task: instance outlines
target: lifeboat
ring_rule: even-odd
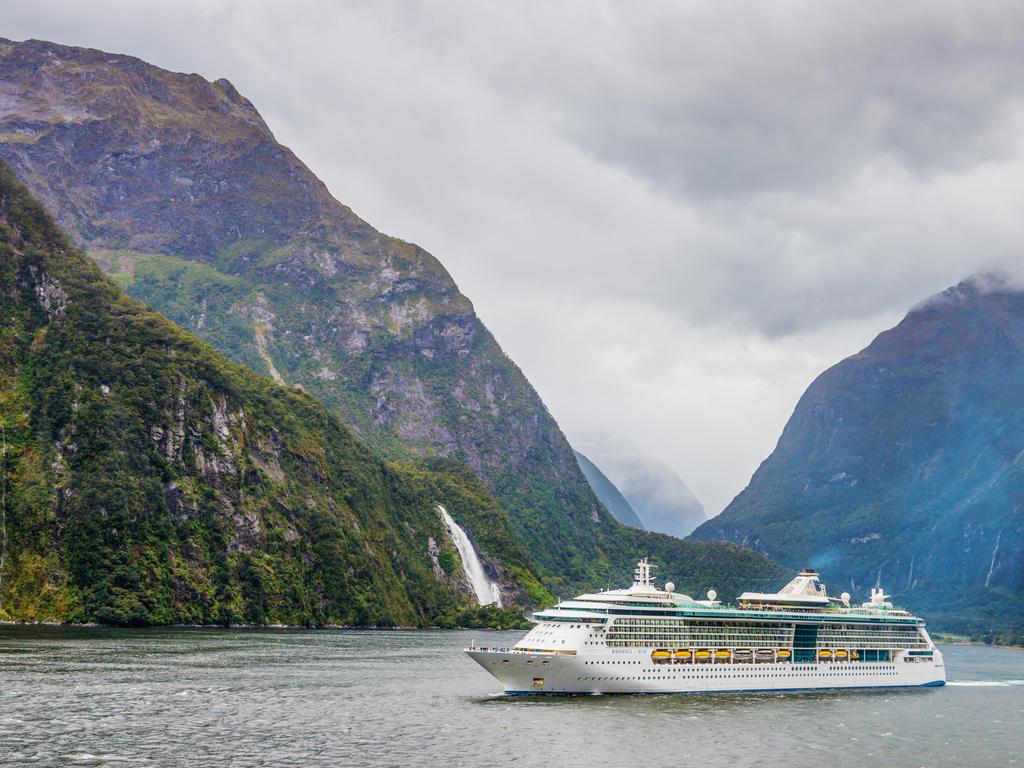
[[[846,659],[849,655],[846,650],[837,650],[834,655],[836,659]]]
[[[753,657],[753,652],[749,649],[736,649],[733,653],[733,657],[736,662],[750,662]]]
[[[779,649],[776,653],[777,658],[782,660],[790,658],[792,652],[788,649]]]
[[[689,660],[692,656],[692,652],[689,650],[682,649],[676,651],[675,654],[676,659],[683,660]]]
[[[660,649],[652,652],[652,659],[657,660],[668,660],[672,654],[667,650]]]
[[[694,657],[699,661],[707,661],[711,656],[711,651],[702,649],[694,652]]]
[[[850,659],[857,660],[861,657],[860,656],[859,652],[855,651],[851,651],[850,655]]]
[[[756,660],[760,662],[765,662],[774,660],[774,651],[771,649],[758,649],[756,652]]]
[[[715,651],[715,658],[719,660],[725,660],[731,658],[732,653],[728,650],[720,649]]]
[[[830,649],[823,649],[818,652],[819,658],[828,659],[832,657],[833,653]]]

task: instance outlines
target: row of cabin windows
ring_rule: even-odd
[[[655,675],[616,677],[578,677],[577,680],[586,682],[594,681],[649,680],[664,679],[668,677],[677,677],[681,674],[685,677],[696,679],[720,679],[723,674],[703,674],[686,671],[673,670],[660,673]],[[891,667],[875,669],[853,668],[834,671],[822,670],[813,670],[804,674],[863,676],[871,676],[892,675],[896,674]],[[784,672],[776,671],[753,673],[742,673],[734,672],[727,676],[736,679],[759,678],[790,676],[791,669]]]
[[[791,632],[795,629],[793,624],[754,622],[730,623],[652,619],[619,619],[612,623],[611,628],[665,628],[690,631],[710,631],[761,630]],[[873,634],[881,633],[914,636],[919,634],[918,628],[913,626],[884,626],[874,627],[852,624],[825,624],[817,627],[818,634],[837,633],[843,634],[851,632]]]

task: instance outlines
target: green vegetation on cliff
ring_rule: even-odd
[[[255,372],[277,376],[310,396],[287,392],[239,369],[118,294],[115,304],[134,307],[117,315],[133,329],[144,314],[157,336],[171,335],[196,353],[159,356],[169,345],[118,331],[106,342],[81,332],[82,345],[125,360],[123,381],[113,382],[73,355],[52,397],[99,408],[95,429],[115,410],[131,422],[118,450],[131,455],[133,494],[121,507],[168,509],[167,528],[143,527],[153,539],[109,542],[131,562],[171,562],[204,606],[193,620],[239,615],[291,621],[282,607],[303,595],[310,599],[294,616],[319,621],[412,623],[451,614],[458,564],[432,509],[439,500],[467,530],[516,602],[538,603],[608,583],[627,583],[636,558],[653,554],[666,565],[661,574],[693,592],[702,585],[693,563],[706,565],[721,592],[724,577],[774,579],[776,566],[735,547],[693,545],[623,529],[594,497],[561,430],[528,381],[501,349],[438,260],[421,248],[378,232],[330,195],[323,183],[275,138],[252,104],[227,82],[165,71],[131,57],[43,42],[0,42],[0,80],[11,86],[0,108],[0,155],[76,242],[128,293]],[[40,495],[61,500],[49,467],[125,472],[122,462],[92,448],[100,465],[75,465],[82,438],[58,431],[34,431],[38,463],[17,462],[20,474],[36,468]],[[42,348],[18,347],[19,359],[78,350],[49,319]],[[83,616],[83,588],[40,563],[34,585],[53,572],[68,582],[59,594]],[[348,458],[336,441],[366,469],[344,503],[335,484],[347,479]],[[68,552],[61,521],[37,522],[36,529],[58,537],[50,558]],[[329,553],[306,545],[335,527],[344,532]],[[148,611],[150,617],[177,616],[195,601],[181,593],[170,610]],[[323,596],[316,578],[326,567],[333,590],[340,578],[344,595]],[[223,375],[180,368],[182,357],[202,359]],[[82,475],[61,505],[81,504]],[[128,404],[120,398],[137,384],[152,391]],[[241,580],[252,589],[217,592],[212,585]],[[166,372],[135,374],[137,361],[166,366]],[[273,435],[279,414],[291,426],[288,435]],[[184,398],[189,426],[178,424],[180,398]],[[394,576],[381,592],[364,586]],[[12,386],[27,387],[30,381],[12,373]],[[165,557],[154,542],[169,534]],[[56,406],[26,402],[18,411]],[[83,430],[74,408],[67,424]],[[141,479],[147,470],[159,471],[160,480]],[[143,403],[165,415],[151,420]],[[339,425],[312,398],[358,435]]]
[[[440,455],[472,469],[508,513],[517,535],[546,574],[562,574],[580,551],[595,557],[593,523],[610,520],[582,476],[569,445],[532,386],[503,352],[439,261],[419,246],[379,233],[331,195],[323,183],[273,135],[254,106],[225,81],[166,71],[131,57],[37,41],[15,43],[0,39],[0,77],[14,95],[0,103],[0,154],[74,240],[112,274],[122,288],[236,361],[303,389],[324,404],[383,457],[403,463]],[[579,569],[570,577],[582,581],[588,573]]]
[[[8,170],[0,164],[0,509],[6,534],[0,542],[0,618],[102,622],[118,624],[200,623],[497,626],[517,625],[516,612],[477,609],[464,587],[460,564],[435,507],[440,503],[471,534],[509,607],[544,604],[553,600],[502,507],[476,475],[447,458],[395,465],[383,461],[310,395],[279,385],[231,361],[124,294],[66,239]],[[626,529],[611,521],[601,521],[596,557],[577,556],[578,584],[624,583],[633,559],[650,553],[683,588],[738,588],[745,578],[775,578],[778,568],[752,551],[725,544],[702,545]]]
[[[459,573],[439,572],[430,559],[430,540],[450,563],[458,564],[434,505],[443,502],[468,529],[481,531],[476,543],[496,570],[512,604],[546,597],[513,539],[504,512],[476,482],[440,468],[393,468],[374,456],[355,435],[308,395],[279,386],[226,359],[124,294],[62,236],[6,168],[0,167],[0,421],[3,443],[2,510],[6,538],[1,542],[0,609],[10,619],[152,623],[427,624],[459,613],[473,602],[458,590]]]
[[[900,605],[921,612],[932,627],[979,639],[1014,641],[1024,636],[1024,312],[1024,291],[996,278],[984,277],[962,282],[915,308],[894,328],[879,335],[868,347],[819,375],[800,400],[775,449],[727,510],[695,531],[694,538],[728,540],[752,546],[787,565],[817,567],[835,587],[861,595],[880,582]]]

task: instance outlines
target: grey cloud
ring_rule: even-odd
[[[498,57],[487,72],[496,84],[527,100],[544,100],[546,110],[557,114],[567,135],[598,156],[679,195],[747,195],[766,190],[802,188],[814,190],[841,182],[874,157],[886,155],[919,176],[939,173],[1006,156],[1015,147],[1016,137],[1006,131],[1007,116],[1020,105],[1024,83],[1018,75],[1024,62],[1024,9],[1003,4],[947,3],[936,13],[936,3],[863,3],[843,5],[814,3],[710,4],[641,4],[623,2],[606,5],[609,18],[599,22],[577,5],[582,23],[567,25],[556,10],[553,24],[540,24],[541,46],[521,35],[524,56],[512,70]]]

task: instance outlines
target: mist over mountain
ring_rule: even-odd
[[[813,566],[836,588],[862,594],[878,583],[890,590],[899,604],[923,611],[938,625],[975,634],[1021,632],[1024,623],[1024,293],[1011,282],[988,276],[964,281],[914,308],[896,327],[879,335],[867,348],[822,373],[802,396],[773,453],[758,467],[749,484],[723,512],[696,530],[692,538],[745,543],[792,567]]]
[[[593,432],[585,435],[577,443],[577,447],[587,455],[627,501],[646,529],[684,538],[706,520],[704,508],[677,473],[661,460],[639,449],[627,438],[620,435]]]
[[[619,522],[632,527],[643,530],[644,525],[631,506],[618,489],[590,459],[576,450],[575,455],[586,478],[594,492],[605,507]]]

